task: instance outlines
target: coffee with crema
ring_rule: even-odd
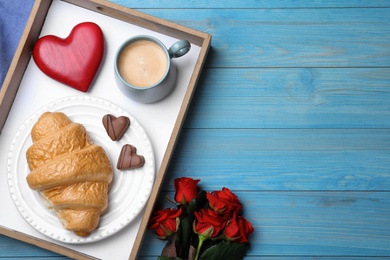
[[[151,41],[145,40],[140,40],[132,43],[125,47],[120,55],[118,62],[118,68],[121,75],[125,81],[134,86],[141,87],[148,87],[158,82],[165,74],[167,70],[168,62],[166,53],[161,48],[159,45]]]

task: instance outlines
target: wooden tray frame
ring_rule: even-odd
[[[60,0],[62,1],[124,21],[138,26],[170,36],[189,40],[191,43],[201,47],[201,50],[193,72],[172,133],[159,170],[156,176],[155,182],[148,202],[145,207],[144,215],[133,246],[129,259],[136,259],[144,236],[147,229],[147,225],[155,204],[177,141],[202,69],[204,65],[211,43],[211,35],[206,33],[185,27],[135,10],[102,0]],[[11,64],[0,91],[0,130],[1,132],[18,91],[19,86],[31,57],[31,50],[34,43],[38,38],[47,14],[53,0],[36,0]],[[0,233],[15,239],[76,259],[92,259],[91,257],[76,251],[12,230],[0,226]]]

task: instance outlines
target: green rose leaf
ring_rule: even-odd
[[[184,217],[181,221],[181,227],[179,231],[179,238],[177,242],[177,247],[179,250],[178,252],[179,256],[183,257],[187,257],[191,241],[192,241],[192,225],[190,222],[188,217]]]
[[[174,257],[159,256],[157,259],[160,260],[184,260],[182,258]]]
[[[238,260],[243,259],[250,247],[250,243],[239,243],[223,241],[213,246],[212,246],[204,251],[201,256],[199,260],[215,260],[219,259],[228,260]]]

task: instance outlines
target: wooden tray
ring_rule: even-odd
[[[91,12],[95,15],[99,15],[137,27],[142,32],[153,32],[177,39],[187,39],[194,47],[198,47],[198,52],[192,57],[193,69],[183,77],[182,82],[186,82],[183,95],[171,101],[171,105],[161,104],[155,104],[151,105],[153,109],[160,109],[160,106],[172,106],[175,111],[175,117],[171,124],[165,145],[158,142],[152,144],[162,151],[157,152],[157,159],[156,176],[152,192],[143,212],[143,217],[140,219],[133,245],[129,244],[126,235],[121,235],[120,245],[128,248],[128,255],[131,260],[136,258],[146,231],[148,221],[156,201],[183,123],[211,43],[211,35],[195,30],[102,0],[36,0],[13,60],[0,91],[0,130],[4,131],[0,134],[0,163],[6,160],[9,144],[8,140],[15,128],[19,126],[24,121],[26,116],[18,118],[22,110],[24,115],[34,112],[25,110],[35,109],[34,105],[31,107],[20,105],[21,101],[15,101],[21,95],[26,95],[26,87],[20,87],[27,76],[31,80],[31,75],[25,76],[27,70],[32,62],[31,55],[31,50],[34,43],[41,35],[47,19],[48,14],[53,5],[63,4]],[[0,217],[0,233],[7,236],[77,259],[92,259],[98,256],[85,253],[82,246],[70,247],[66,244],[56,242],[45,237],[39,236],[39,232],[32,231],[22,227],[20,229],[7,224],[13,221],[22,221],[16,226],[28,226],[28,223],[24,223],[22,218],[9,220],[13,215],[7,216],[9,210],[4,210],[3,217]],[[70,87],[61,92],[65,96],[77,95]],[[151,113],[151,107],[133,105],[138,109],[145,109],[145,113]],[[153,137],[153,124],[146,123],[146,132],[151,131]],[[97,94],[101,96],[105,93],[104,91],[87,93],[86,95],[92,95]],[[99,247],[105,248],[105,239],[99,242]],[[50,100],[58,98],[62,94],[55,93]],[[133,108],[130,100],[126,110]],[[15,206],[5,202],[7,209]],[[0,182],[7,182],[1,178]],[[35,93],[39,96],[44,93]],[[123,96],[121,104],[123,108]]]

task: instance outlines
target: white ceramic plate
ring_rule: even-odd
[[[155,177],[155,162],[153,150],[150,140],[142,127],[133,116],[124,110],[105,100],[87,96],[77,96],[62,99],[49,104],[32,115],[29,119],[24,122],[15,135],[10,148],[7,167],[8,186],[14,202],[23,218],[41,233],[56,240],[66,243],[77,244],[94,242],[112,235],[126,226],[139,214],[145,205],[150,195]],[[29,172],[25,155],[28,148],[32,143],[30,132],[32,127],[42,113],[47,111],[62,111],[73,121],[84,125],[94,143],[102,146],[110,159],[114,172],[114,178],[109,190],[109,203],[107,211],[101,216],[99,228],[84,238],[78,236],[64,228],[53,211],[46,209],[38,193],[30,189],[26,181],[26,177]],[[107,134],[102,123],[102,119],[105,114],[112,114],[116,116],[126,116],[130,118],[131,124],[124,136],[118,141],[112,141]],[[122,171],[116,169],[116,164],[123,144],[133,144],[137,149],[137,154],[145,156],[145,165],[140,168]]]

